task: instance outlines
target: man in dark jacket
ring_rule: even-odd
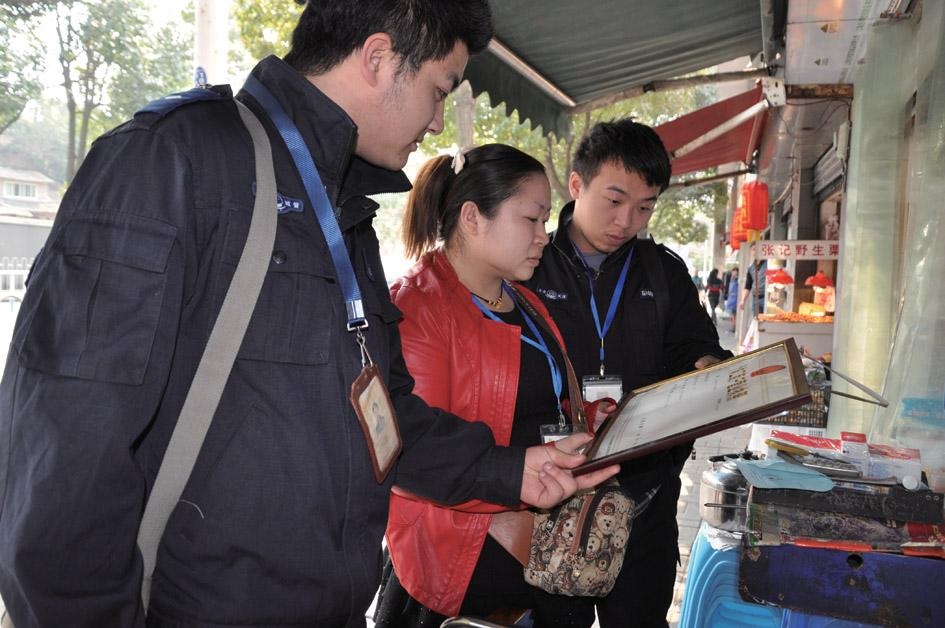
[[[152,584],[147,620],[149,627],[290,626],[358,626],[377,588],[390,485],[451,504],[477,498],[512,506],[524,501],[547,507],[597,478],[576,480],[565,469],[583,460],[552,448],[497,448],[487,427],[430,408],[413,395],[397,332],[398,310],[391,304],[371,221],[378,206],[366,195],[409,188],[400,169],[426,134],[442,131],[444,99],[463,75],[468,55],[484,48],[492,34],[488,3],[474,2],[348,0],[307,4],[285,61],[271,57],[259,63],[237,98],[262,120],[271,141],[279,197],[277,234],[262,292],[190,479],[164,530]],[[0,590],[17,628],[36,626],[143,627],[142,559],[134,544],[139,522],[172,430],[247,237],[255,190],[253,147],[228,87],[198,89],[152,105],[96,142],[65,197],[45,248],[35,265],[14,334],[0,393]],[[266,92],[303,138],[294,148],[311,155],[330,202],[327,217],[337,223],[363,302],[366,343],[391,393],[405,453],[383,483],[375,480],[368,444],[349,401],[349,390],[362,369],[361,353],[346,310],[337,269],[293,158],[274,125]]]
[[[637,235],[646,228],[658,197],[670,182],[670,161],[661,141],[652,129],[629,120],[597,124],[577,147],[568,183],[573,200],[561,210],[558,226],[529,285],[541,296],[562,333],[577,375],[583,378],[589,401],[600,394],[617,398],[624,392],[707,365],[731,355],[719,346],[718,335],[700,302],[684,262],[673,252]],[[626,559],[614,590],[596,603],[601,626],[666,626],[666,613],[671,602],[678,558],[676,508],[680,488],[679,473],[692,448],[691,443],[624,464],[618,479],[645,509],[634,521]],[[575,599],[574,604],[593,619],[593,601]]]

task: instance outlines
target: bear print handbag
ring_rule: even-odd
[[[534,519],[529,559],[524,571],[525,581],[550,593],[572,596],[605,596],[610,592],[622,567],[632,523],[633,502],[615,481],[598,487],[595,491],[576,495],[549,511],[536,513]]]
[[[601,597],[610,592],[622,567],[632,523],[633,501],[614,479],[591,491],[578,493],[552,510],[530,513],[532,521],[530,545],[526,556],[520,542],[513,552],[523,564],[525,581],[552,594]],[[554,338],[545,320],[513,285],[512,290],[518,303]],[[562,348],[568,377],[569,398],[580,400],[581,395],[576,376]],[[583,411],[583,403],[568,403],[569,414],[576,428],[586,429],[586,418]],[[503,546],[510,548],[513,544],[500,541]],[[520,511],[512,516],[527,514]]]

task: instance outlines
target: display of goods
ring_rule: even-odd
[[[758,314],[758,321],[781,322],[794,322],[817,323],[834,323],[834,317],[829,315],[820,316],[803,314],[792,312],[782,312],[775,314]]]

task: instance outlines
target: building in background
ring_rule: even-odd
[[[16,309],[25,291],[25,280],[35,257],[44,244],[51,228],[60,200],[56,181],[36,171],[14,169],[0,166],[0,309]]]

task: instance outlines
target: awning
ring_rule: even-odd
[[[767,104],[760,85],[754,89],[689,113],[655,128],[663,141],[672,158],[672,172],[675,176],[738,161],[748,167],[759,144],[767,113]]]
[[[476,94],[487,90],[494,106],[504,102],[524,120],[560,135],[568,130],[567,112],[573,107],[652,81],[677,77],[745,55],[753,55],[762,49],[761,13],[758,0],[714,0],[705,3],[688,0],[664,0],[657,2],[638,0],[506,0],[492,3],[497,38],[489,50],[470,60],[466,74]]]

